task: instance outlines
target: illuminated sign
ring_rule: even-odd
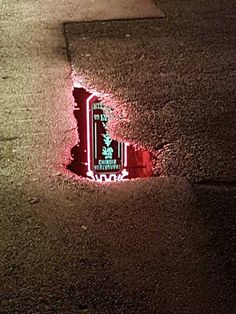
[[[87,131],[87,159],[88,167],[87,176],[93,180],[98,181],[120,181],[125,179],[128,175],[128,171],[126,170],[127,164],[127,144],[115,141],[110,136],[107,127],[108,118],[107,111],[108,109],[100,102],[96,96],[91,95],[86,99]]]
[[[144,177],[148,177],[152,175],[152,165],[150,152],[136,149],[131,145],[113,140],[110,135],[107,126],[110,112],[106,106],[101,102],[97,96],[88,92],[85,89],[74,87],[73,94],[75,101],[74,115],[77,122],[78,142],[71,150],[72,161],[67,168],[78,175],[88,178],[91,180],[100,182],[107,181],[120,181],[132,178]]]

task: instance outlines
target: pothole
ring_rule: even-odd
[[[71,150],[71,155],[72,159],[70,163],[67,167],[70,171],[78,175],[89,179],[93,181],[103,182],[104,181],[120,181],[129,179],[150,177],[153,175],[152,164],[152,155],[149,151],[138,149],[127,143],[117,141],[111,138],[107,126],[109,115],[112,113],[96,95],[90,93],[83,88],[74,87],[73,94],[75,102],[74,115],[77,122],[78,142]]]

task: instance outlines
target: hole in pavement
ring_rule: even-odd
[[[124,142],[119,142],[111,138],[107,128],[107,124],[109,117],[112,113],[110,109],[96,96],[90,93],[83,88],[74,87],[73,92],[75,103],[74,112],[74,116],[77,122],[78,142],[71,150],[71,162],[67,167],[71,172],[94,181],[102,182],[105,181],[120,181],[135,178],[143,178],[153,176],[152,165],[152,154],[146,150],[140,150],[129,144]]]

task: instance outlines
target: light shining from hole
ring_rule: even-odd
[[[89,180],[100,182],[104,182],[121,181],[125,180],[129,173],[128,172],[125,168],[127,167],[127,148],[128,144],[124,143],[124,168],[121,173],[104,173],[100,174],[92,172],[91,159],[91,143],[90,124],[92,123],[90,120],[90,104],[92,100],[97,95],[91,94],[86,100],[86,114],[87,126],[87,155],[88,167],[87,176]],[[97,145],[97,141],[94,145],[96,146]],[[96,138],[95,138],[95,142],[98,139]],[[120,142],[118,145],[122,145]]]

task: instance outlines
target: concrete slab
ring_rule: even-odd
[[[114,137],[132,142],[142,146],[152,148],[157,154],[157,169],[161,175],[180,175],[186,176],[192,180],[207,180],[236,178],[235,125],[236,118],[235,105],[235,64],[234,59],[235,51],[234,20],[232,14],[227,13],[226,7],[223,15],[219,16],[218,7],[213,7],[207,19],[198,19],[199,15],[206,11],[200,9],[196,15],[197,6],[192,5],[194,8],[192,16],[190,8],[185,14],[164,19],[131,21],[111,21],[100,23],[74,23],[66,24],[67,35],[72,63],[77,75],[75,80],[84,85],[87,89],[97,92],[117,113],[110,125],[110,129]],[[165,5],[171,13],[171,2]]]
[[[104,20],[125,19],[148,18],[160,18],[165,17],[164,13],[161,10],[154,2],[153,0],[118,0],[120,1],[114,0],[88,0],[87,3],[87,8],[83,19],[84,21],[97,20]]]

